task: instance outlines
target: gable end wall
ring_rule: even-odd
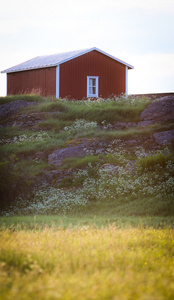
[[[86,97],[87,93],[87,76],[99,76],[99,97],[107,98],[113,94],[115,95],[119,95],[126,92],[126,80],[125,76],[126,72],[126,66],[94,50],[90,52],[60,65],[60,94],[59,94],[61,98],[68,97],[76,99],[82,99]]]

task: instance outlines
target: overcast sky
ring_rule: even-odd
[[[74,50],[96,47],[134,66],[134,70],[129,70],[128,74],[128,93],[141,93],[174,92],[174,0],[83,0],[32,0],[28,1],[16,0],[2,0],[0,10],[0,69],[1,71],[39,55],[59,53]],[[0,95],[6,95],[6,74],[0,74]]]

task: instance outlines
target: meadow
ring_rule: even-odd
[[[47,299],[131,299],[174,299],[174,293],[174,163],[173,147],[154,148],[149,137],[155,132],[172,129],[172,123],[158,124],[141,128],[136,127],[119,130],[114,127],[115,122],[138,122],[140,114],[152,100],[148,99],[120,98],[77,101],[59,100],[28,95],[19,95],[0,98],[2,104],[21,99],[35,103],[35,105],[21,110],[15,115],[1,121],[0,134],[0,192],[1,196],[0,207],[0,299]],[[106,145],[104,153],[86,152],[86,157],[65,159],[60,166],[48,165],[48,154],[58,148],[63,148],[72,143],[79,143],[83,138],[94,139]],[[32,126],[17,126],[18,119],[23,115],[33,118],[43,116]],[[45,181],[44,173],[65,173],[70,170],[70,175],[66,176],[58,183],[54,177],[50,182]],[[147,142],[131,146],[131,139]],[[11,126],[5,127],[8,122]]]
[[[68,299],[170,299],[172,300],[174,296],[174,272],[173,259],[174,233],[173,229],[156,230],[152,228],[120,229],[113,225],[110,225],[106,228],[100,228],[84,226],[64,229],[60,227],[55,229],[55,227],[50,228],[46,227],[41,231],[35,230],[30,231],[26,230],[22,230],[14,231],[13,228],[1,230],[0,235],[0,299]]]

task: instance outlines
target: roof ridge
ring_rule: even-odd
[[[86,49],[81,49],[77,50],[67,51],[56,53],[43,55],[36,56],[39,57],[44,57],[47,56],[45,57],[56,55],[66,54],[74,52],[84,51],[89,50],[94,48],[84,48]]]

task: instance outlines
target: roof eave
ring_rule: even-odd
[[[53,64],[48,64],[50,65],[37,66],[29,68],[15,69],[10,70],[11,68],[1,71],[1,73],[8,73],[6,74],[13,73],[23,71],[27,71],[31,70],[40,69],[44,68],[57,66],[58,64],[57,65]]]
[[[112,59],[117,61],[121,63],[122,64],[123,64],[129,68],[127,69],[134,69],[134,66],[131,65],[113,56],[97,48],[93,48],[93,50],[95,50],[111,58]]]

